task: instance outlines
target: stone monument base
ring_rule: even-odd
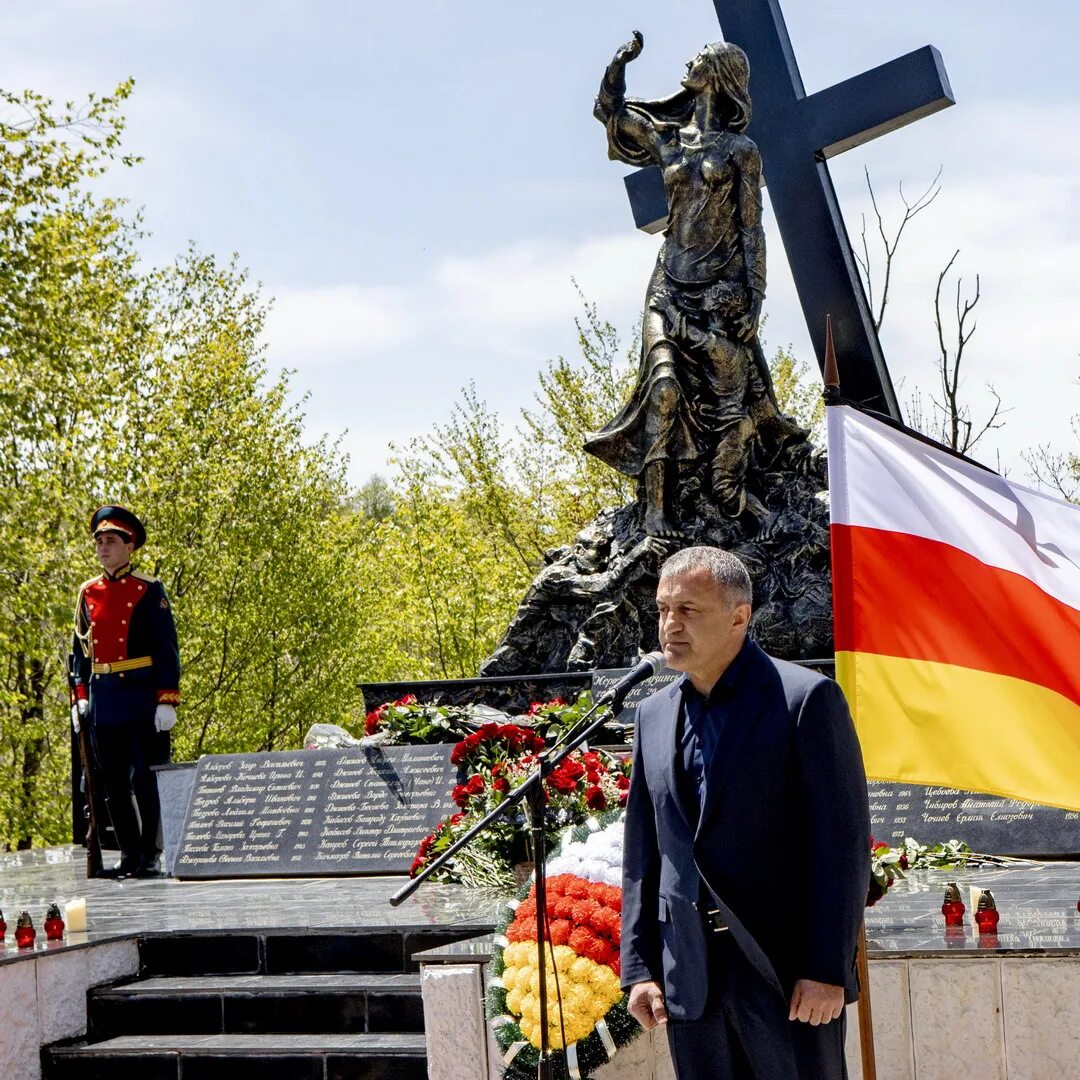
[[[984,1080],[988,1077],[1075,1077],[1080,1059],[1080,917],[1076,909],[1080,864],[1063,862],[990,869],[918,872],[899,884],[867,914],[868,953],[877,1075],[888,1080]],[[428,1080],[498,1080],[501,1074],[498,1050],[485,1025],[482,991],[485,964],[491,953],[490,940],[478,940],[420,953],[428,1049]],[[637,1038],[594,1074],[595,1080],[675,1080],[663,1032]],[[969,887],[991,888],[1002,912],[998,935],[979,935],[968,912],[962,932],[946,934],[939,908],[946,882],[957,881],[965,898]],[[851,1080],[862,1080],[857,1006],[847,1007],[847,1059]]]
[[[827,486],[825,458],[805,439],[784,447],[774,460],[753,470],[748,481],[754,509],[732,517],[709,497],[706,479],[691,470],[678,486],[679,537],[648,536],[644,501],[600,513],[568,546],[550,550],[496,651],[483,663],[480,674],[487,677],[627,667],[658,646],[655,595],[660,566],[667,556],[690,545],[716,546],[734,552],[746,565],[754,585],[752,635],[769,654],[788,660],[815,660],[833,655],[828,505],[821,496]]]

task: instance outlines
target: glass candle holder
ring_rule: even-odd
[[[47,911],[44,923],[44,927],[46,935],[46,939],[52,941],[61,940],[64,935],[65,925],[58,905],[54,903],[50,905]]]
[[[36,932],[33,925],[31,917],[28,912],[24,911],[19,915],[16,926],[15,937],[18,948],[29,948],[33,947],[36,936]]]

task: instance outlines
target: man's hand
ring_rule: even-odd
[[[792,996],[788,1020],[798,1020],[816,1026],[839,1018],[844,1008],[844,987],[802,978],[796,982]]]
[[[71,710],[71,721],[73,730],[76,735],[80,734],[82,714],[78,707],[78,703],[72,705]]]
[[[155,713],[155,727],[158,732],[163,732],[168,731],[175,725],[177,717],[175,707],[169,704],[164,703],[157,705]]]
[[[632,985],[628,1001],[628,1011],[646,1031],[660,1024],[667,1022],[668,1017],[664,1003],[663,993],[657,982],[651,981]]]

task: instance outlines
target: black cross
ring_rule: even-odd
[[[770,199],[820,366],[825,362],[825,314],[831,313],[843,396],[902,419],[825,160],[955,103],[941,57],[930,45],[807,97],[778,0],[713,0],[725,39],[740,46],[750,58],[753,116],[748,132],[760,148]],[[659,170],[652,167],[627,176],[626,183],[637,227],[655,233],[666,226],[667,205]]]

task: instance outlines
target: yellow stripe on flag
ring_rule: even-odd
[[[936,785],[978,791],[1080,811],[1080,706],[1047,688],[1015,678],[942,663],[866,653],[837,652],[836,677],[845,691],[860,739],[867,775],[875,779]]]

